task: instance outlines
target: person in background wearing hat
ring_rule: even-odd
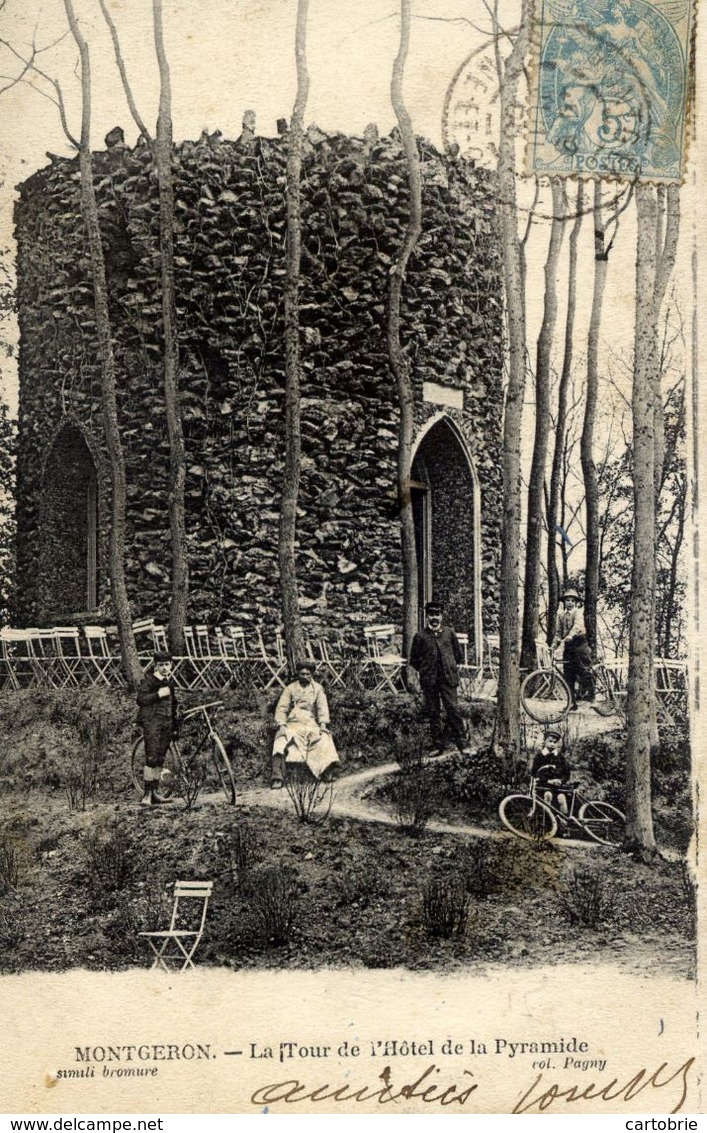
[[[590,701],[594,700],[594,681],[591,652],[589,648],[585,623],[579,594],[575,588],[567,589],[562,598],[564,609],[558,614],[555,637],[552,644],[553,650],[563,644],[563,672],[572,697],[571,710],[576,710],[578,696]]]
[[[275,712],[276,734],[273,746],[271,772],[271,789],[278,789],[283,786],[286,764],[296,763],[305,764],[314,778],[327,781],[332,778],[339,758],[329,730],[330,717],[327,699],[322,686],[313,680],[314,666],[310,662],[302,661],[296,665],[296,679],[285,687],[278,701]]]
[[[571,771],[562,749],[562,736],[558,731],[549,730],[545,733],[542,749],[536,752],[529,772],[535,780],[537,788],[542,791],[544,802],[551,806],[556,796],[558,806],[563,815],[568,815],[567,795],[560,789],[569,782]]]
[[[143,731],[145,754],[144,779],[144,793],[140,803],[145,806],[168,802],[157,791],[164,772],[165,757],[176,731],[178,708],[175,686],[172,677],[172,660],[169,654],[156,651],[152,662],[137,690],[137,701],[139,708],[137,720]]]
[[[444,744],[441,723],[441,705],[444,705],[448,725],[452,733],[454,742],[460,752],[468,754],[469,750],[466,744],[464,720],[458,708],[459,663],[463,656],[460,644],[453,630],[442,624],[442,608],[437,602],[429,602],[426,606],[426,627],[414,635],[411,648],[410,665],[418,672],[423,699],[424,712],[429,719],[435,754],[443,754]]]

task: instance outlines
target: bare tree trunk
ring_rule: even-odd
[[[502,514],[499,621],[500,639],[496,742],[508,751],[517,752],[520,742],[520,685],[518,584],[520,563],[521,496],[520,463],[522,420],[526,370],[526,323],[516,193],[516,129],[515,108],[529,42],[529,0],[523,0],[519,30],[511,52],[503,67],[499,63],[501,124],[497,170],[499,198],[499,214],[504,278],[509,359],[502,446],[503,510]]]
[[[640,183],[636,188],[637,221],[636,296],[635,346],[632,399],[634,466],[634,545],[629,640],[629,667],[627,713],[627,805],[626,848],[647,860],[656,853],[651,801],[651,705],[653,685],[653,649],[655,593],[654,400],[654,384],[652,377],[656,344],[654,291],[656,279],[656,256],[655,239],[657,216],[655,189]]]
[[[296,518],[301,467],[300,341],[299,302],[301,247],[301,176],[303,141],[303,123],[309,88],[306,48],[308,0],[298,0],[295,50],[297,77],[297,88],[288,142],[286,275],[284,299],[286,368],[285,405],[286,447],[278,546],[282,613],[287,654],[291,665],[304,655],[304,636],[299,607],[296,555]]]
[[[181,651],[188,600],[189,573],[186,540],[185,501],[186,460],[179,392],[179,359],[174,272],[174,212],[172,162],[171,77],[164,44],[162,18],[162,0],[153,0],[153,22],[155,47],[160,77],[160,92],[156,136],[152,139],[138,110],[128,78],[117,30],[105,0],[98,1],[111,34],[116,61],[127,102],[134,121],[150,147],[158,180],[163,328],[163,379],[168,437],[170,452],[170,480],[168,500],[172,555],[172,586],[169,623],[170,648],[175,652]]]
[[[545,482],[550,423],[551,356],[557,318],[557,273],[565,226],[565,201],[563,183],[555,177],[551,180],[552,202],[552,215],[551,230],[544,272],[545,285],[543,318],[537,344],[535,384],[535,435],[528,491],[521,668],[529,670],[536,666],[536,641],[539,631],[539,604],[541,549],[541,537],[543,522],[543,497]],[[548,540],[554,542],[554,530],[548,533]]]
[[[179,351],[177,330],[174,267],[174,201],[172,167],[172,136],[170,71],[164,45],[162,21],[162,0],[153,0],[154,40],[160,76],[160,92],[154,154],[159,190],[160,242],[164,352],[164,382],[166,417],[170,452],[170,483],[168,501],[172,554],[172,589],[169,623],[169,640],[171,649],[176,653],[181,652],[188,599],[189,574],[186,541],[185,502],[186,461],[179,392]]]
[[[182,648],[188,598],[188,563],[186,545],[185,502],[186,458],[179,395],[179,353],[177,332],[174,269],[174,208],[172,163],[171,82],[163,35],[161,0],[153,0],[154,39],[160,77],[159,109],[153,153],[159,189],[160,256],[161,264],[164,366],[163,371],[166,416],[170,453],[170,480],[168,501],[172,554],[172,588],[169,623],[170,648],[177,653]]]
[[[548,536],[547,557],[548,591],[547,640],[550,644],[554,638],[560,595],[560,590],[556,559],[556,533],[558,522],[563,453],[565,440],[568,393],[573,361],[574,329],[576,315],[577,245],[583,217],[584,191],[583,181],[579,181],[577,186],[576,205],[576,216],[569,239],[568,281],[563,363],[558,392],[558,403],[547,515]]]
[[[399,49],[394,63],[391,81],[391,99],[397,120],[406,157],[410,198],[410,206],[405,238],[390,278],[387,325],[389,361],[395,379],[399,406],[397,485],[400,514],[403,575],[403,653],[408,656],[418,621],[417,568],[414,525],[410,484],[414,421],[414,397],[408,362],[404,354],[400,338],[400,313],[402,293],[408,263],[421,231],[421,178],[417,145],[410,117],[404,101],[403,84],[410,37],[411,11],[410,0],[401,0],[401,27]]]
[[[598,359],[603,302],[608,268],[608,252],[605,239],[606,233],[602,203],[602,182],[597,180],[594,187],[594,222],[595,266],[592,304],[587,343],[586,398],[580,449],[585,495],[586,539],[586,559],[584,613],[590,649],[595,657],[597,646],[597,616],[600,568],[599,490],[593,452],[599,385]]]
[[[101,370],[101,389],[104,425],[111,470],[111,514],[109,556],[111,590],[116,616],[123,666],[129,685],[134,688],[142,677],[142,671],[136,648],[125,579],[125,531],[126,489],[125,466],[118,422],[116,394],[116,373],[108,305],[105,265],[94,185],[90,139],[91,109],[91,71],[88,45],[81,31],[71,0],[63,0],[70,29],[79,51],[81,68],[82,116],[79,159],[82,208],[89,246],[93,281],[95,314]]]

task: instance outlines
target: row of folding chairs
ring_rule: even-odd
[[[0,674],[6,687],[17,688],[35,686],[62,688],[94,684],[112,686],[123,683],[116,627],[88,626],[78,627],[55,627],[48,629],[0,629]],[[222,690],[241,686],[268,691],[283,688],[290,676],[282,629],[276,627],[269,642],[260,627],[228,625],[211,627],[204,624],[184,627],[184,651],[174,657],[174,680],[183,690]],[[401,651],[400,637],[393,623],[364,626],[362,644],[356,645],[339,633],[305,639],[305,653],[328,688],[336,689],[354,685],[375,691],[402,692],[406,660]],[[458,633],[464,657],[460,666],[462,692],[468,695],[484,695],[496,676],[490,660],[475,664],[469,657],[469,635]],[[132,623],[139,657],[145,664],[156,650],[167,650],[167,629],[149,617]],[[492,648],[487,638],[485,650]]]

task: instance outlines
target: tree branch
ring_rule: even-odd
[[[151,147],[153,140],[140,114],[136,104],[128,77],[124,59],[116,26],[109,11],[105,0],[99,0],[100,7],[109,30],[113,44],[115,57],[127,103],[134,121],[140,133],[146,140]]]

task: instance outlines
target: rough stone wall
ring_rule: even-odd
[[[286,140],[247,136],[234,143],[208,135],[175,148],[176,260],[183,416],[188,457],[187,499],[192,621],[279,622],[276,543],[283,446],[284,360],[283,308]],[[303,174],[302,345],[303,465],[299,514],[299,568],[304,615],[319,627],[399,619],[402,585],[395,496],[396,402],[385,337],[388,279],[403,234],[408,198],[405,168],[397,135],[357,139],[309,131]],[[100,597],[107,598],[107,524],[109,488],[99,395],[99,375],[88,256],[80,215],[77,162],[57,159],[23,185],[16,215],[21,342],[20,439],[18,466],[18,613],[24,621],[49,620],[59,612],[43,607],[39,577],[44,470],[53,439],[65,419],[80,423],[95,458],[98,476]],[[485,627],[495,626],[500,503],[501,339],[500,267],[489,176],[438,154],[423,140],[423,235],[410,264],[403,309],[403,338],[415,381],[418,426],[441,407],[422,400],[422,382],[431,381],[464,389],[464,410],[451,410],[472,452],[482,489],[482,583]],[[119,407],[129,487],[127,579],[136,614],[165,617],[169,594],[169,537],[166,508],[168,449],[162,395],[157,195],[148,149],[116,146],[95,155],[96,184],[109,274],[110,304],[120,385]]]

